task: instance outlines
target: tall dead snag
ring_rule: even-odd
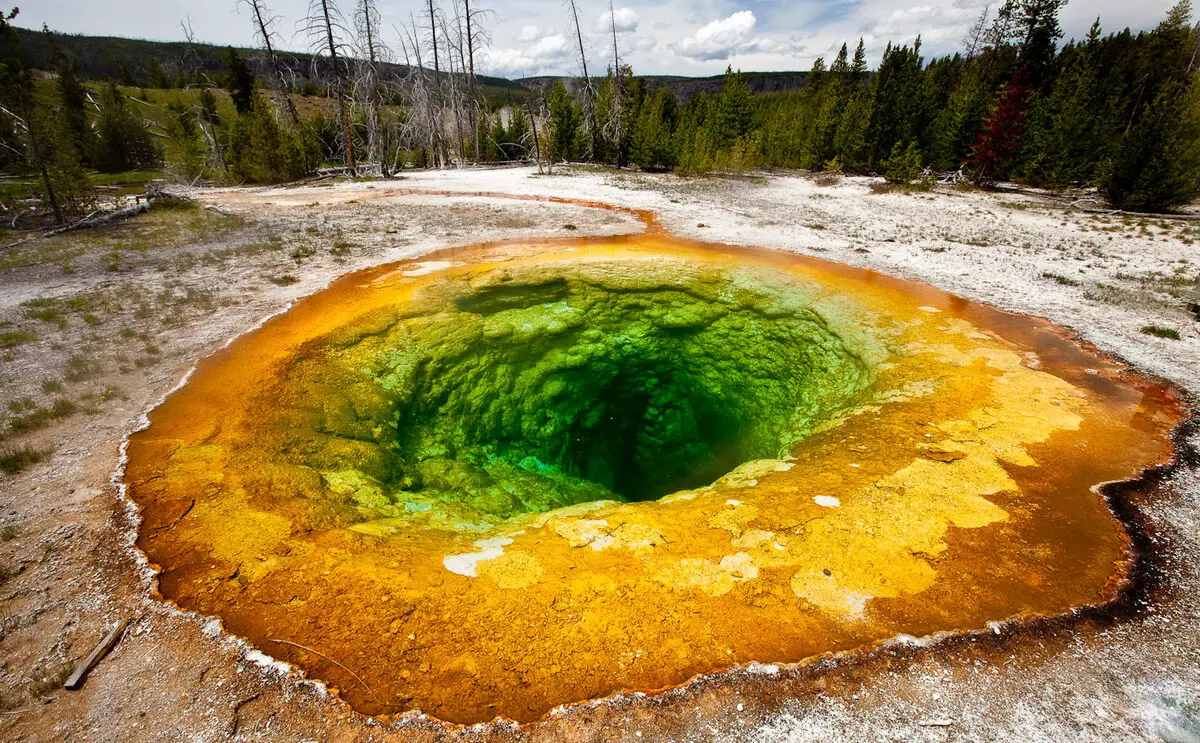
[[[449,73],[447,84],[449,111],[454,123],[458,142],[459,155],[458,166],[465,167],[467,155],[466,146],[465,114],[470,94],[470,81],[466,74],[465,41],[465,32],[462,18],[455,2],[454,7],[454,28],[448,28],[444,19],[442,32],[449,59]],[[456,58],[459,64],[456,69],[455,62]]]
[[[594,161],[599,153],[599,133],[596,124],[595,99],[595,91],[587,69],[585,48],[575,0],[567,0],[570,9],[579,47],[580,63],[584,84],[584,96],[583,105],[585,117],[590,134],[591,150],[589,159]]]
[[[291,87],[288,72],[276,52],[272,27],[279,17],[271,14],[264,0],[240,0],[251,12],[256,37],[266,50],[273,74],[274,86],[293,125],[299,125],[299,116],[291,96]]]
[[[609,13],[613,47],[613,86],[607,123],[608,133],[614,145],[616,167],[623,167],[624,159],[622,143],[625,135],[624,128],[624,122],[625,90],[623,78],[623,69],[620,61],[617,29],[613,4],[611,0]]]
[[[429,28],[427,40],[432,55],[433,67],[433,81],[429,91],[431,106],[431,131],[436,164],[439,168],[445,166],[445,156],[443,145],[445,120],[443,108],[443,83],[440,59],[440,44],[437,30],[441,13],[433,0],[427,0],[426,20]]]
[[[208,168],[213,171],[226,171],[224,151],[217,129],[219,118],[215,96],[212,91],[217,87],[207,74],[200,72],[201,66],[199,57],[195,50],[197,43],[189,20],[179,22],[186,42],[185,52],[180,62],[180,70],[188,77],[197,77],[200,81],[200,94],[198,102],[192,106],[192,112],[198,127],[205,141],[208,155]]]
[[[490,44],[490,36],[483,24],[483,19],[492,11],[476,7],[472,8],[472,0],[463,0],[464,11],[463,15],[466,28],[467,69],[471,96],[471,108],[470,125],[475,135],[474,154],[476,160],[482,159],[482,143],[479,123],[481,111],[485,103],[479,89],[475,71],[475,53]]]
[[[328,54],[333,81],[332,86],[338,101],[340,122],[343,130],[346,164],[353,177],[356,170],[348,86],[348,72],[344,43],[340,40],[348,35],[341,15],[334,0],[311,0],[306,30],[314,53],[314,65],[322,53]]]
[[[433,167],[438,155],[438,125],[433,92],[423,62],[421,35],[416,19],[410,15],[410,22],[404,29],[405,36],[401,41],[408,73],[404,81],[404,91],[410,111],[406,126],[406,135],[414,150],[422,150],[425,154],[423,158],[425,167]]]
[[[394,129],[379,73],[381,64],[390,58],[390,50],[381,42],[379,32],[380,16],[375,0],[357,0],[354,17],[357,37],[358,62],[354,85],[354,97],[362,106],[367,134],[368,158],[379,163],[381,173],[385,178],[392,175],[392,159],[395,146]]]

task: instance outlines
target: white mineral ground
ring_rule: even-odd
[[[585,199],[654,210],[677,236],[790,250],[910,277],[1003,309],[1047,317],[1141,369],[1174,382],[1193,396],[1200,391],[1200,332],[1159,278],[1196,278],[1200,230],[1186,223],[1099,217],[1042,197],[940,189],[935,194],[871,194],[871,179],[849,179],[828,188],[801,177],[689,180],[629,173],[581,172],[548,178],[511,170],[419,173],[397,183],[362,183],[299,189],[203,190],[195,195],[248,221],[210,238],[158,242],[142,251],[143,262],[124,272],[106,271],[99,253],[73,258],[74,272],[65,275],[56,259],[0,274],[0,319],[24,328],[21,301],[135,284],[155,293],[171,284],[211,292],[211,305],[182,302],[172,325],[162,324],[163,308],[140,318],[124,305],[93,327],[74,318],[65,330],[43,322],[37,341],[16,347],[0,366],[2,397],[50,401],[41,381],[61,377],[68,357],[84,348],[102,362],[116,354],[144,356],[143,342],[159,347],[158,362],[121,374],[110,359],[100,377],[67,386],[68,396],[115,387],[90,413],[74,415],[17,441],[55,448],[50,460],[0,481],[0,525],[16,525],[17,536],[0,543],[0,621],[2,738],[8,740],[367,741],[440,739],[450,732],[419,716],[383,723],[357,715],[336,698],[219,632],[212,620],[183,614],[149,598],[145,569],[129,546],[131,524],[110,480],[123,437],[196,361],[262,319],[347,271],[455,245],[511,237],[613,234],[641,228],[630,216],[563,205],[425,195],[375,198],[385,188],[499,192]],[[561,710],[522,734],[538,740],[973,741],[1098,741],[1197,740],[1200,728],[1200,471],[1183,467],[1147,511],[1159,539],[1171,547],[1163,601],[1105,629],[1068,632],[1042,644],[1037,638],[987,664],[965,652],[934,648],[852,685],[833,685],[825,694],[772,694],[788,675],[760,665],[657,698],[629,695]],[[30,700],[29,684],[86,655],[112,621],[130,616],[129,632],[78,692],[44,691],[47,701]],[[212,250],[250,244],[271,234],[285,239],[283,250],[248,251],[214,260],[182,260]],[[483,725],[465,731],[473,738],[510,738],[513,727]],[[1160,339],[1139,332],[1151,323],[1179,329],[1183,340]],[[288,254],[297,244],[318,248],[300,264]],[[328,252],[335,240],[350,244],[339,259]],[[146,342],[117,333],[122,325],[146,335]],[[285,274],[300,280],[284,287],[267,280]]]

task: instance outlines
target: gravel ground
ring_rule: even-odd
[[[1118,619],[1094,617],[1027,629],[1006,628],[957,641],[897,641],[866,654],[823,659],[796,669],[760,666],[708,677],[664,694],[620,696],[559,710],[542,723],[520,730],[501,724],[451,730],[418,715],[382,722],[359,716],[322,689],[222,633],[218,624],[154,601],[145,565],[129,546],[133,524],[111,481],[123,438],[200,357],[345,272],[459,244],[517,237],[614,234],[642,229],[630,214],[536,201],[414,192],[490,193],[587,200],[656,211],[669,232],[682,237],[795,251],[917,279],[1003,309],[1046,317],[1143,371],[1171,381],[1193,400],[1200,389],[1200,328],[1178,299],[1200,272],[1200,223],[1086,214],[1041,195],[941,189],[933,193],[874,193],[872,179],[850,179],[825,187],[800,176],[686,180],[673,177],[581,170],[550,178],[511,169],[415,174],[401,181],[283,189],[206,190],[195,195],[231,214],[203,210],[157,211],[132,223],[0,250],[0,402],[23,427],[8,433],[0,451],[46,452],[46,459],[0,481],[0,711],[0,740],[287,740],[344,741],[445,739],[859,741],[1200,741],[1200,474],[1195,455],[1200,436],[1183,441],[1189,461],[1133,499],[1155,546],[1151,587],[1138,611]],[[133,620],[124,638],[78,693],[58,690],[63,676],[119,616]],[[1179,341],[1146,334],[1147,325],[1177,330]]]

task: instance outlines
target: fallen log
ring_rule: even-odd
[[[81,687],[88,674],[113,648],[128,624],[128,619],[121,619],[75,670],[64,684],[64,688],[68,690],[76,690]]]
[[[124,219],[149,210],[149,202],[144,202],[130,207],[98,215],[91,215],[74,223],[43,233],[43,238],[72,231],[100,226]]]

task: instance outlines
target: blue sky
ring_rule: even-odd
[[[967,28],[986,6],[993,11],[1001,0],[731,0],[615,0],[622,58],[639,74],[717,75],[728,65],[745,70],[807,70],[817,56],[832,57],[843,41],[865,40],[872,67],[877,64],[887,41],[910,42],[921,33],[925,56],[954,52]],[[18,24],[38,29],[44,22],[56,31],[169,40],[181,40],[180,21],[189,19],[198,40],[220,44],[253,45],[249,13],[234,0],[40,0],[22,8]],[[568,12],[563,0],[472,0],[475,7],[490,8],[491,46],[480,54],[478,71],[508,77],[542,74],[574,74],[578,67]],[[1173,0],[1071,0],[1061,16],[1067,37],[1082,37],[1097,15],[1106,31],[1130,27],[1136,30],[1155,26]],[[602,73],[612,53],[608,0],[577,0],[585,32],[590,67]],[[297,28],[307,9],[307,0],[266,0],[279,19],[275,27],[286,48],[303,49],[306,41]],[[421,9],[421,0],[378,0],[387,41],[398,47],[400,34],[397,28]],[[349,18],[354,0],[337,0]],[[439,0],[447,14],[454,0]]]

